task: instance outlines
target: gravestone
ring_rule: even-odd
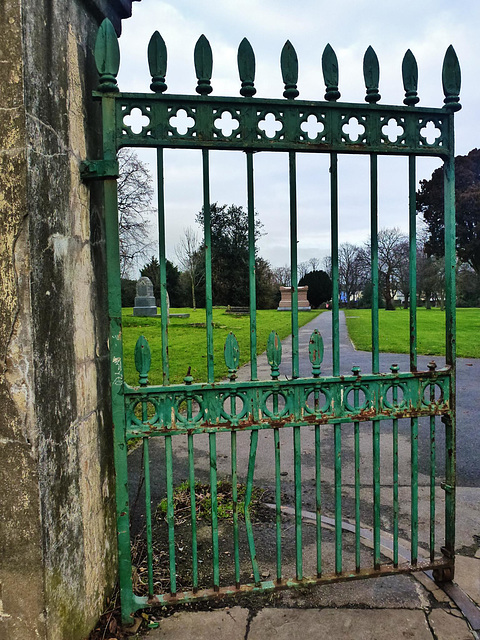
[[[153,317],[157,316],[157,309],[156,302],[153,291],[153,285],[150,279],[144,276],[137,281],[136,286],[136,295],[134,303],[133,316],[146,316]]]
[[[279,305],[277,309],[279,311],[292,311],[292,288],[288,287],[280,286],[281,299]],[[311,307],[307,297],[308,291],[308,286],[301,286],[297,288],[298,294],[298,311],[310,311]]]

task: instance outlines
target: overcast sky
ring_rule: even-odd
[[[199,35],[205,34],[213,49],[213,95],[239,96],[240,85],[236,61],[238,45],[244,36],[248,38],[255,52],[257,97],[281,98],[283,90],[279,61],[282,46],[288,38],[296,49],[299,62],[299,99],[322,100],[325,92],[320,60],[325,44],[330,43],[338,56],[341,99],[348,102],[363,102],[365,93],[362,70],[363,54],[371,44],[379,57],[381,104],[402,105],[404,94],[401,73],[403,54],[410,47],[418,62],[420,106],[443,107],[441,72],[444,54],[449,44],[454,44],[462,69],[461,110],[456,116],[456,154],[463,154],[480,145],[480,4],[479,0],[340,0],[325,2],[310,0],[231,0],[177,1],[142,0],[133,4],[133,17],[124,21],[120,42],[122,58],[119,79],[120,91],[149,92],[150,79],[146,51],[151,34],[158,29],[166,42],[168,54],[167,84],[169,93],[195,94],[196,81],[192,52]],[[264,226],[259,245],[261,255],[275,267],[289,262],[288,179],[286,154],[261,153],[255,154],[256,209]],[[328,154],[298,154],[298,261],[329,255],[329,209]],[[186,226],[195,226],[195,215],[202,206],[201,155],[199,151],[167,150],[165,156],[165,181],[167,212],[167,257],[176,262],[175,248]],[[366,156],[340,156],[339,160],[340,210],[340,242],[363,243],[369,236],[369,162]],[[379,207],[380,227],[398,227],[407,231],[407,158],[380,158],[379,163]],[[211,152],[211,202],[246,205],[245,155],[240,152]],[[434,159],[418,159],[418,179],[428,178],[441,161]],[[143,160],[153,159],[152,151],[141,154]]]

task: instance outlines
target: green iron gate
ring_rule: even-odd
[[[444,108],[417,108],[417,63],[409,50],[403,59],[404,106],[379,105],[379,62],[370,46],[363,60],[367,104],[339,103],[337,56],[328,44],[323,53],[322,66],[326,88],[325,101],[297,101],[298,62],[294,48],[287,41],[280,57],[285,99],[255,99],[255,57],[249,42],[245,38],[238,49],[238,67],[241,83],[240,98],[211,97],[212,51],[204,35],[196,43],[194,58],[198,95],[168,95],[165,81],[167,58],[165,43],[157,31],[148,44],[148,59],[152,80],[150,94],[119,93],[116,80],[120,62],[118,42],[112,24],[105,20],[100,29],[94,54],[101,81],[95,97],[101,99],[103,118],[103,160],[84,162],[83,179],[103,179],[105,196],[112,401],[115,447],[119,572],[123,618],[126,622],[135,610],[154,604],[178,603],[230,594],[251,592],[431,568],[439,580],[453,578],[455,535],[455,313],[454,112],[459,109],[460,70],[454,49],[449,46],[443,63]],[[164,153],[166,147],[202,150],[206,299],[206,340],[207,382],[196,382],[188,371],[183,384],[169,384],[169,370],[165,245]],[[134,388],[124,381],[117,206],[117,151],[124,146],[156,148],[157,155],[163,385],[148,386],[151,352],[145,339],[140,337],[134,355],[140,383]],[[242,382],[236,379],[240,351],[234,334],[229,335],[224,349],[229,381],[214,382],[222,363],[214,362],[212,306],[209,152],[224,149],[245,152],[249,226],[250,380]],[[254,207],[254,154],[265,150],[288,154],[292,307],[291,318],[292,362],[290,379],[280,379],[281,343],[273,331],[266,347],[272,379],[259,381],[257,373]],[[299,330],[297,306],[297,200],[296,159],[298,153],[329,153],[331,218],[333,377],[321,376],[323,341],[316,330],[310,340],[311,377],[299,377]],[[370,158],[370,193],[372,309],[372,373],[364,374],[355,366],[351,375],[340,375],[338,245],[338,154],[364,154]],[[400,372],[397,364],[381,374],[379,362],[379,314],[377,161],[379,154],[408,156],[410,312],[410,371]],[[416,156],[435,156],[444,160],[445,190],[446,366],[437,370],[433,363],[426,372],[417,370],[416,213]],[[274,494],[273,516],[274,578],[261,572],[262,558],[257,556],[250,508],[259,433],[273,433],[272,461]],[[129,512],[127,440],[143,440],[147,558],[147,596],[136,595],[133,584]],[[159,590],[154,581],[150,467],[150,440],[160,437],[164,440],[166,491],[166,554],[169,576],[169,588]],[[188,472],[191,561],[190,586],[177,587],[173,441],[183,440]],[[226,585],[220,572],[217,482],[217,436],[229,432],[233,510],[232,541],[234,578]],[[198,436],[207,433],[211,498],[211,583],[201,584],[197,535],[195,448]],[[304,575],[302,537],[304,530],[302,503],[302,441],[309,431],[313,433],[314,474],[309,491],[314,496],[315,568],[312,577]],[[360,428],[368,439],[372,465],[371,502],[372,559],[364,564],[359,545],[366,532],[361,520]],[[409,558],[404,558],[399,530],[402,497],[399,482],[399,424],[408,423],[409,455]],[[386,544],[381,535],[380,437],[391,438],[392,477],[389,506],[391,559],[382,558]],[[342,461],[347,426],[352,428],[353,505],[350,526],[342,517]],[[282,505],[281,440],[286,432],[293,433],[293,509]],[[244,504],[244,530],[238,511],[237,435],[249,433]],[[437,545],[439,513],[436,444],[439,419],[444,440],[443,545]],[[285,575],[282,560],[283,519],[293,517],[295,575]],[[427,494],[428,516],[419,518],[419,438],[426,435]],[[324,504],[325,482],[320,443],[332,437],[332,518]],[[252,579],[243,580],[240,564],[240,534],[245,535]],[[137,134],[124,121],[135,108],[149,121]],[[354,563],[350,568],[344,565],[343,544],[348,530],[353,537]],[[333,564],[327,568],[323,551],[328,523],[332,533]],[[192,123],[183,134],[172,125],[172,119],[183,109]],[[228,136],[216,125],[225,112],[237,125]],[[354,117],[364,130],[354,141],[344,128]],[[419,552],[419,524],[426,520],[426,559]],[[260,125],[270,113],[280,125],[270,136]],[[384,129],[392,120],[402,132],[392,141]],[[302,126],[311,117],[318,131],[313,135]],[[425,129],[432,122],[438,135],[429,141]]]

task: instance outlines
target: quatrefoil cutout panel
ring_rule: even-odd
[[[346,142],[359,143],[364,142],[365,135],[366,129],[365,123],[361,120],[359,120],[355,117],[347,117],[342,125],[342,132]]]
[[[309,114],[308,117],[303,120],[300,125],[300,129],[304,132],[304,138],[311,140],[317,140],[325,130],[325,126],[323,121],[318,119],[316,115],[312,114]]]
[[[240,125],[239,117],[239,113],[235,112],[232,115],[232,111],[225,110],[221,112],[219,111],[214,112],[214,126],[216,130],[215,135],[221,135],[225,137],[229,137],[233,135]]]
[[[138,107],[134,107],[127,113],[123,117],[123,123],[132,133],[136,135],[140,134],[148,128],[150,124],[150,117],[142,109]]]
[[[264,136],[270,139],[277,138],[279,137],[279,135],[283,128],[283,124],[282,120],[278,119],[280,117],[280,113],[278,116],[271,112],[267,112],[264,116],[258,123],[258,128]],[[260,112],[259,117],[263,116]]]
[[[177,134],[183,136],[189,134],[195,125],[196,121],[195,122],[194,114],[193,110],[179,109],[169,117],[169,123],[171,127],[175,130]]]
[[[421,128],[420,131],[420,135],[424,144],[431,145],[438,143],[440,137],[442,132],[437,123],[432,120],[422,121],[420,123]]]
[[[403,124],[403,121],[399,121],[395,118],[391,118],[385,123],[386,118],[382,119],[384,123],[382,126],[382,136],[385,142],[396,143],[400,143],[404,142],[403,136],[405,132]]]

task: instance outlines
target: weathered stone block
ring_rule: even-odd
[[[92,55],[99,22],[107,15],[120,33],[121,19],[131,14],[131,0],[5,0],[0,7],[0,84],[2,91],[2,116],[0,128],[0,360],[0,639],[17,640],[75,640],[85,637],[103,609],[105,600],[114,585],[116,570],[114,483],[109,387],[105,283],[105,253],[103,233],[102,186],[82,184],[79,171],[80,161],[101,156],[101,106],[91,98],[97,79]]]

